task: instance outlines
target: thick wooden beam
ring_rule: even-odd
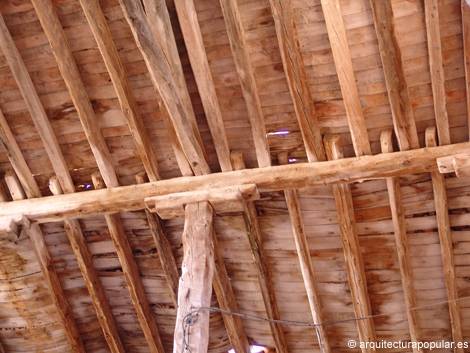
[[[210,169],[204,155],[204,151],[198,129],[195,123],[195,118],[186,84],[183,79],[179,78],[183,75],[180,65],[175,64],[176,56],[173,50],[166,45],[177,46],[168,40],[168,31],[165,31],[165,27],[160,26],[157,30],[153,31],[140,1],[128,0],[119,0],[125,17],[128,22],[138,46],[147,65],[153,85],[159,92],[163,102],[166,107],[173,124],[180,143],[194,173],[200,175],[210,173]],[[164,17],[169,15],[162,12],[158,15]],[[159,17],[156,15],[151,21],[153,22]],[[149,6],[149,11],[154,14],[153,9]]]
[[[372,315],[367,288],[367,282],[357,232],[351,190],[349,184],[338,184],[333,186],[333,190],[338,214],[338,220],[342,242],[348,278],[355,315],[358,318],[357,325],[359,336],[361,342],[376,342],[376,337],[373,319],[368,317]],[[343,156],[339,135],[328,135],[324,138],[326,151],[328,159],[341,159]],[[376,351],[374,348],[366,347],[362,349],[363,353]]]
[[[246,41],[245,33],[238,5],[236,0],[220,0],[220,3],[225,21],[231,49],[234,59],[243,95],[246,103],[253,136],[256,153],[259,167],[266,167],[271,165],[271,158],[260,100]]]
[[[182,192],[249,184],[256,184],[260,193],[291,189],[296,189],[353,182],[370,179],[376,179],[436,171],[438,168],[436,158],[467,152],[470,148],[470,142],[456,144],[369,156],[356,157],[324,162],[304,163],[243,170],[199,176],[177,178],[142,184],[118,187],[102,190],[93,190],[77,194],[53,196],[14,202],[0,203],[0,217],[12,217],[16,219],[19,215],[24,214],[33,222],[45,223],[74,218],[81,218],[99,214],[141,210],[146,207],[144,201],[146,197],[165,195]]]
[[[113,353],[125,352],[110,305],[93,264],[92,256],[90,252],[81,228],[78,219],[64,220],[64,228],[67,234],[82,274],[94,307],[96,311],[98,319],[109,347]],[[49,181],[49,186],[54,195],[63,194],[60,183],[55,176]]]
[[[335,64],[342,93],[350,130],[352,141],[356,156],[366,155],[370,155],[371,151],[367,129],[357,87],[350,51],[340,7],[339,0],[322,0],[321,3]]]
[[[297,189],[283,191],[285,196],[295,241],[298,257],[312,316],[314,324],[318,325],[317,330],[319,337],[319,341],[320,351],[326,353],[331,353],[332,351],[324,323],[321,301],[317,286],[307,238],[305,233],[301,208],[298,196]],[[287,153],[283,153],[277,157],[281,165],[288,163]]]
[[[326,160],[319,123],[318,122],[314,104],[301,54],[297,31],[294,18],[294,12],[290,0],[286,1],[280,0],[270,0],[271,9],[275,23],[276,32],[283,64],[296,113],[297,119],[302,135],[307,157],[309,162]]]
[[[460,308],[458,300],[459,298],[457,284],[457,276],[455,270],[452,236],[452,232],[450,223],[446,189],[444,176],[437,171],[431,173],[437,222],[440,242],[444,274],[449,310],[453,339],[454,342],[463,342],[462,324],[461,319]],[[437,145],[435,127],[430,127],[426,129],[426,146],[433,147]],[[455,353],[464,353],[464,348],[454,348]]]
[[[155,353],[164,353],[162,342],[146,294],[137,265],[133,256],[132,250],[128,240],[119,214],[116,213],[112,214],[106,214],[105,217],[111,238],[113,241],[120,264],[127,283],[130,295],[145,337],[149,347],[150,352]],[[101,189],[105,187],[103,181],[98,173],[93,173],[92,178],[95,189]]]
[[[56,137],[33,83],[22,58],[15,44],[1,15],[0,16],[0,45],[20,90],[26,105],[40,136],[55,172],[61,183],[66,193],[74,192],[74,186],[72,180],[68,171],[67,166]]]
[[[432,86],[434,105],[435,116],[439,140],[439,145],[446,145],[451,143],[450,136],[448,116],[446,106],[446,101],[445,80],[441,44],[439,20],[439,9],[438,0],[429,0],[424,2],[428,45],[429,58]]]
[[[212,291],[212,284],[214,269],[214,256],[211,237],[212,227],[212,206],[207,202],[186,204],[185,222],[183,235],[184,257],[182,267],[182,275],[179,282],[178,301],[178,310],[174,338],[173,353],[180,353],[186,350],[196,353],[204,353],[208,351],[209,331],[209,312],[204,310],[198,313],[197,320],[195,314],[191,315],[192,311],[202,307],[210,307]]]
[[[146,208],[145,211],[148,222],[155,244],[160,261],[166,280],[174,306],[177,308],[177,299],[179,275],[172,248],[166,236],[163,222],[159,216],[152,213]],[[142,184],[148,182],[147,177],[144,173],[138,173],[136,177],[137,184]]]
[[[5,174],[5,182],[9,190],[12,200],[15,201],[22,200],[27,198],[27,196],[22,186],[19,178],[16,172],[12,170],[8,170]]]
[[[47,37],[61,73],[75,107],[85,133],[98,166],[108,187],[118,186],[118,179],[113,167],[113,161],[101,132],[100,127],[79,72],[61,24],[53,4],[51,0],[31,0],[34,6],[42,27]]]
[[[398,178],[386,178],[393,225],[399,263],[404,296],[406,306],[411,342],[422,342],[421,329],[417,310],[413,309],[417,307],[413,275],[411,264],[408,241],[406,230],[405,214],[402,202],[400,182]],[[382,153],[393,153],[392,130],[384,130],[380,138]],[[412,349],[414,353],[423,352],[416,347]]]
[[[211,233],[212,239],[212,246],[214,253],[214,270],[213,285],[220,308],[230,312],[239,312],[238,307],[233,290],[218,243],[217,236],[213,229]],[[223,320],[232,346],[237,353],[250,353],[250,346],[244,329],[242,320],[240,316],[231,315],[222,313]]]
[[[380,52],[392,113],[394,127],[399,147],[401,151],[419,148],[417,132],[405,77],[400,48],[398,42],[395,21],[393,15],[392,6],[390,1],[382,1],[370,0]]]
[[[180,25],[187,50],[206,116],[214,143],[219,162],[222,172],[232,170],[228,140],[226,134],[222,114],[220,109],[214,84],[207,57],[201,32],[193,0],[176,0],[175,5]],[[165,0],[149,0],[158,3],[159,7],[165,5]]]
[[[463,42],[464,56],[465,74],[467,105],[467,120],[469,132],[468,132],[470,137],[470,6],[466,0],[461,0],[462,20],[462,28]]]
[[[258,220],[256,207],[253,201],[246,201],[244,210],[242,213],[244,219],[251,250],[257,270],[258,278],[261,291],[266,310],[267,318],[271,320],[279,320],[280,316],[277,304],[275,293],[268,270],[267,257],[262,242],[262,238],[261,229]],[[288,353],[282,325],[277,323],[269,322],[270,327],[273,339],[275,344],[276,352],[283,353]],[[241,170],[245,168],[242,154],[238,152],[232,152],[231,157],[232,163],[234,170]]]
[[[41,197],[41,194],[37,184],[28,166],[16,141],[2,112],[0,110],[0,143],[5,151],[12,166],[21,182],[22,187],[28,198],[36,198]]]
[[[85,348],[82,341],[79,330],[75,322],[73,312],[68,303],[60,283],[59,278],[55,269],[54,264],[46,245],[42,231],[38,223],[32,223],[30,229],[25,230],[31,242],[32,248],[36,256],[37,260],[50,294],[57,309],[58,316],[62,324],[71,348],[72,352],[85,352]],[[21,187],[20,183],[17,182],[16,189],[20,189]]]
[[[133,137],[136,147],[148,176],[151,181],[155,181],[161,179],[159,173],[159,168],[148,136],[140,114],[132,91],[118,53],[113,41],[105,18],[102,12],[98,0],[79,0],[92,31],[109,73],[117,94],[121,108]]]

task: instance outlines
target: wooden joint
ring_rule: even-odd
[[[184,217],[186,204],[206,201],[210,202],[215,212],[219,213],[238,212],[243,210],[245,201],[251,201],[258,200],[260,197],[256,184],[242,185],[205,190],[184,192],[172,194],[145,198],[144,201],[146,206],[151,212],[158,213],[162,219],[168,219]]]
[[[470,153],[461,153],[453,155],[439,158],[437,158],[437,162],[439,173],[448,173],[455,172],[457,177],[461,178],[462,177],[466,177],[470,176]]]

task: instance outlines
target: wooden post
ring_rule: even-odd
[[[183,236],[184,257],[182,267],[182,275],[179,282],[178,301],[178,309],[174,340],[174,353],[190,352],[195,353],[207,353],[209,334],[209,311],[197,311],[202,307],[209,307],[212,293],[212,283],[214,271],[214,255],[211,236],[212,228],[212,207],[209,202],[188,203],[185,208],[185,222]]]

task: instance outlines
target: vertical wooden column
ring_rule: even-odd
[[[212,293],[212,283],[214,271],[214,255],[211,238],[213,209],[209,202],[198,202],[185,205],[185,222],[183,236],[184,257],[182,267],[182,275],[179,282],[178,301],[178,309],[174,340],[173,353],[183,353],[187,347],[193,353],[207,353],[209,334],[209,311],[201,311],[193,315],[189,314],[201,307],[209,307]]]

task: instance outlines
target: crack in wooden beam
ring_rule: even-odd
[[[180,25],[188,54],[208,123],[222,172],[231,171],[232,167],[230,161],[230,151],[223,120],[212,75],[210,69],[199,24],[193,0],[176,0],[175,5]],[[165,1],[161,0],[151,0],[159,3],[159,6],[164,6]]]
[[[126,120],[137,150],[150,180],[155,181],[161,179],[158,164],[142,119],[139,111],[125,71],[114,43],[107,23],[102,11],[98,0],[80,0],[81,5],[92,31],[116,91],[118,99],[120,103],[121,109]]]
[[[307,156],[309,162],[326,160],[325,152],[323,146],[321,132],[316,113],[314,104],[301,54],[291,1],[277,0],[270,0],[271,9],[275,23],[276,32],[283,64],[287,79],[291,96],[293,101],[297,119],[301,132]]]
[[[367,287],[367,283],[357,231],[350,185],[348,184],[337,184],[332,186],[337,209],[339,225],[349,285],[351,292],[352,302],[356,318],[361,320],[356,321],[360,342],[376,342],[376,335],[373,320],[370,316],[372,315]],[[329,159],[339,159],[343,158],[343,154],[339,135],[327,135],[325,138],[325,150]],[[361,349],[363,353],[376,352],[375,348],[369,346],[365,346]]]
[[[401,52],[398,42],[396,30],[396,26],[390,1],[382,1],[370,0],[370,4],[372,9],[375,28],[379,44],[379,49],[383,67],[388,94],[391,107],[394,127],[399,147],[401,151],[419,148],[419,144],[414,116],[409,95],[402,61]]]
[[[451,226],[449,218],[449,214],[447,194],[446,190],[445,177],[437,171],[431,172],[438,230],[441,248],[442,260],[450,318],[453,340],[455,342],[463,342],[462,321],[461,322],[460,306],[458,301],[459,297],[457,285],[457,277],[455,268]],[[426,139],[426,146],[431,147],[436,146],[436,131],[435,127],[430,127],[426,129],[425,137]],[[460,353],[464,352],[464,348],[455,347],[453,352]]]
[[[418,312],[413,308],[417,307],[412,268],[411,264],[408,240],[406,230],[406,226],[405,217],[401,194],[401,189],[399,179],[395,177],[386,179],[392,217],[396,245],[404,296],[407,312],[406,311],[409,327],[411,342],[421,342],[422,338],[421,329],[419,321]],[[382,153],[393,153],[392,130],[384,130],[381,134],[380,138]],[[416,346],[413,350],[414,353],[424,352]]]
[[[258,220],[256,207],[253,201],[246,201],[244,204],[244,210],[242,213],[247,231],[247,235],[257,271],[259,283],[268,319],[273,320],[279,320],[280,316],[274,289],[271,280],[268,269],[267,256],[262,243],[262,238],[261,229]],[[287,353],[288,351],[283,329],[282,325],[277,323],[269,322],[270,329],[275,343],[276,352],[283,353]],[[234,170],[241,170],[245,168],[242,154],[238,152],[232,152],[231,159]]]
[[[434,106],[435,117],[440,145],[446,145],[451,143],[447,110],[446,105],[446,98],[445,81],[441,43],[439,20],[439,9],[438,0],[428,0],[424,2],[426,24],[429,59],[432,87]]]
[[[140,2],[132,0],[119,0],[121,7],[146,64],[153,84],[158,91],[167,110],[185,155],[194,173],[200,175],[210,173],[210,169],[205,157],[204,149],[195,118],[180,62],[175,43],[172,39],[173,35],[168,25],[169,21],[166,7],[156,14],[154,6],[149,7],[150,13],[146,15]]]
[[[220,3],[228,34],[231,49],[242,91],[245,101],[251,126],[257,159],[259,167],[266,167],[271,165],[271,158],[262,109],[258,90],[250,57],[247,46],[245,33],[238,5],[236,0],[220,0]]]
[[[321,3],[331,47],[336,69],[340,85],[349,125],[352,141],[356,156],[367,155],[371,155],[371,149],[363,111],[360,100],[348,42],[341,12],[339,0],[322,0]]]

